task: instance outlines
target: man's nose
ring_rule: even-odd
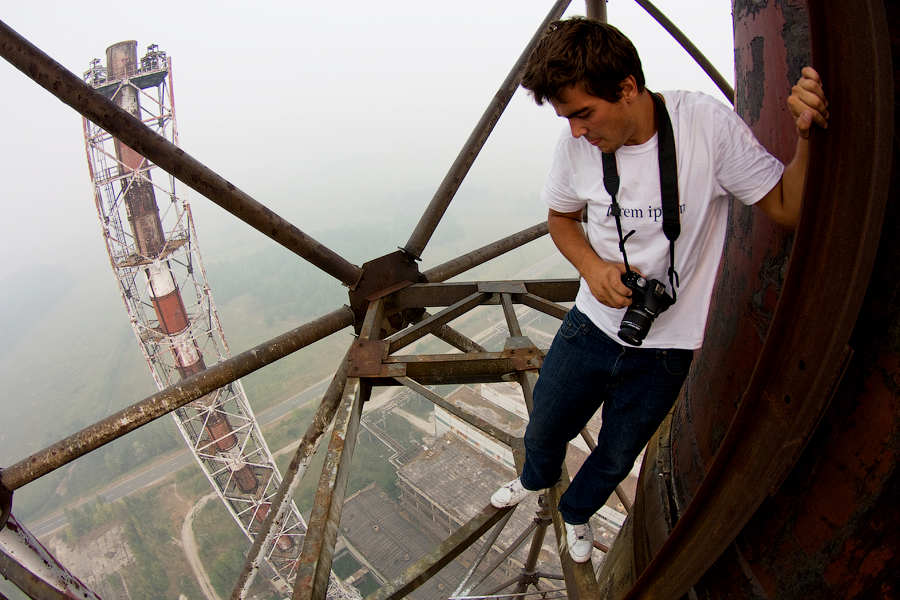
[[[582,126],[578,124],[573,120],[570,120],[569,123],[572,135],[574,138],[578,138],[586,133],[586,129]]]

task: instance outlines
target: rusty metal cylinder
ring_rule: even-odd
[[[174,343],[173,350],[176,360],[176,367],[183,380],[203,371],[206,367],[203,358],[198,349],[195,340],[187,336],[183,336]]]
[[[277,538],[276,542],[276,546],[279,550],[283,552],[287,552],[291,551],[294,547],[294,541],[290,536],[282,535]]]
[[[165,295],[158,297],[150,297],[159,321],[160,330],[167,335],[174,335],[186,329],[188,325],[185,308],[178,289]]]
[[[853,203],[857,220],[865,220],[869,206],[886,200],[880,239],[874,235],[871,247],[877,247],[871,278],[853,288],[857,297],[865,296],[846,346],[848,359],[844,373],[833,373],[836,383],[816,430],[779,488],[761,505],[735,542],[698,583],[698,596],[713,598],[752,597],[791,600],[837,598],[875,599],[900,597],[900,520],[897,509],[900,487],[900,303],[895,289],[900,273],[900,179],[897,102],[900,97],[900,7],[896,3],[864,0],[849,6],[809,0],[808,15],[790,3],[768,2],[766,6],[735,1],[735,39],[743,60],[737,71],[745,74],[744,110],[750,119],[757,114],[755,128],[762,139],[776,129],[775,118],[784,106],[771,98],[798,74],[807,24],[814,43],[808,60],[822,75],[830,101],[829,151],[839,155],[835,169],[823,169],[840,181],[856,181]],[[863,99],[879,99],[864,108],[845,90],[864,85]],[[809,312],[821,311],[819,302],[833,302],[832,298],[809,297]],[[834,264],[834,276],[849,282],[853,272]],[[870,194],[878,180],[885,180],[884,198]],[[859,132],[854,118],[865,113],[868,130]],[[882,147],[878,139],[893,129],[893,144]],[[793,252],[821,252],[821,248],[803,249],[795,242]],[[779,59],[786,63],[787,73],[774,67]],[[829,182],[811,168],[809,177]],[[713,432],[722,423],[709,418]],[[685,493],[694,487],[686,480]],[[780,128],[791,131],[792,122]],[[771,133],[769,143],[778,143]]]
[[[148,180],[125,178],[122,183],[128,217],[134,236],[138,252],[142,255],[151,258],[158,256],[166,244],[153,187],[149,179],[149,173],[143,173]],[[136,76],[139,72],[137,57],[137,42],[132,40],[118,43],[106,48],[108,81],[115,81]],[[114,144],[117,157],[120,162],[119,171],[121,175],[127,175],[145,166],[145,158],[116,139]],[[120,87],[114,96],[113,101],[134,116],[141,119],[139,91],[131,86],[125,85]]]
[[[246,494],[252,494],[258,489],[259,483],[259,479],[253,470],[251,465],[243,463],[243,466],[233,471],[234,480],[239,489]]]
[[[197,360],[188,364],[182,364],[185,360],[185,355],[177,352],[175,352],[176,360],[176,369],[179,373],[182,379],[186,379],[203,371],[206,367],[202,357],[197,354],[191,354],[197,356]]]
[[[234,448],[237,444],[237,439],[226,416],[220,413],[214,411],[210,413],[206,423],[205,428],[211,440],[214,440],[214,445],[218,451],[226,451]]]
[[[254,519],[260,523],[263,523],[270,509],[271,505],[270,503],[263,503],[258,505],[256,511],[254,514]]]
[[[106,50],[108,80],[116,80],[132,76],[137,72],[137,40],[127,40],[109,46]]]
[[[148,181],[135,179],[135,180],[123,182],[126,187],[125,195],[127,216],[133,233],[138,254],[150,258],[159,256],[165,246],[165,238],[160,219],[152,184]],[[131,152],[127,147],[117,143],[117,148]],[[150,177],[150,173],[145,173],[145,177]]]

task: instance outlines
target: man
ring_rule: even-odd
[[[759,144],[748,128],[732,110],[703,94],[675,90],[655,96],[645,88],[640,60],[632,43],[614,27],[580,17],[552,24],[530,57],[521,82],[540,105],[548,100],[559,116],[568,119],[571,131],[561,137],[542,199],[549,208],[548,224],[553,242],[581,275],[581,288],[549,351],[534,392],[534,407],[525,436],[526,460],[521,477],[501,487],[490,499],[495,507],[511,506],[558,481],[568,442],[577,436],[602,404],[603,423],[596,446],[560,500],[559,511],[564,520],[569,553],[577,563],[591,559],[592,535],[588,521],[627,475],[635,460],[672,406],[688,373],[694,350],[701,346],[710,300],[726,235],[729,193],[746,205],[754,204],[780,225],[797,226],[808,157],[808,136],[813,123],[827,128],[828,109],[818,73],[807,67],[787,103],[796,122],[799,139],[794,159],[785,167]],[[633,288],[622,282],[627,266],[648,281],[663,284],[674,303],[649,322],[637,322],[637,338],[622,319],[634,299]],[[674,245],[663,231],[662,189],[674,190],[675,183],[664,184],[662,173],[677,173],[677,211],[681,227]],[[664,159],[662,138],[674,138],[676,159]],[[650,306],[642,292],[635,310]],[[587,238],[582,225],[582,212],[587,207]]]

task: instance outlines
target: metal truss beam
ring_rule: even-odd
[[[458,189],[487,139],[518,87],[526,61],[548,25],[561,17],[571,0],[558,0],[547,15],[522,53],[467,140],[406,244],[403,251],[420,260],[422,253]]]
[[[422,273],[423,277],[430,283],[436,283],[445,281],[525,244],[538,239],[549,232],[547,221],[497,241],[459,257],[437,266]]]
[[[372,387],[369,380],[351,377],[346,384],[341,402],[336,414],[330,442],[313,504],[306,536],[298,564],[292,600],[320,600],[326,598],[334,548],[336,543],[350,467],[356,443],[363,403],[369,399]],[[360,333],[361,340],[366,341],[380,334],[384,313],[384,301],[380,299],[369,304]],[[354,348],[365,344],[359,342],[351,346],[351,353]]]
[[[0,55],[32,80],[89,120],[101,126],[123,143],[207,198],[283,246],[349,286],[354,287],[362,275],[361,268],[352,264],[306,234],[164,138],[157,135],[137,118],[111,101],[51,58],[0,20]]]
[[[14,516],[9,515],[9,520],[0,531],[0,574],[11,581],[28,596],[40,600],[51,600],[79,598],[85,600],[102,600],[95,593],[57,561],[25,526],[17,521]]]
[[[258,346],[212,366],[90,426],[11,466],[0,471],[0,481],[5,488],[12,491],[146,424],[271,363],[353,324],[353,312],[346,306]]]
[[[423,584],[479,539],[482,535],[501,520],[512,508],[499,509],[489,505],[411,567],[400,577],[388,584],[375,594],[365,600],[397,600],[403,598]]]
[[[546,308],[548,314],[559,309],[550,307],[547,302],[553,303],[574,301],[579,285],[579,279],[551,279],[497,282],[473,282],[413,284],[391,295],[391,306],[395,308],[429,307],[450,306],[480,291],[500,292],[509,290],[513,297],[514,302],[523,304],[534,303],[536,309]],[[498,296],[489,298],[481,304],[487,305],[500,305],[500,300]],[[540,297],[545,302],[537,302],[528,296]]]
[[[291,509],[293,497],[307,470],[310,459],[314,455],[325,432],[334,419],[347,382],[348,356],[345,355],[296,451],[294,458],[290,463],[276,494],[272,500],[272,505],[248,553],[247,559],[231,596],[231,600],[239,600],[245,596],[253,582],[256,573],[263,559],[271,549],[280,530]]]

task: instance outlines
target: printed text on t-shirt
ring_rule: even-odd
[[[627,218],[652,218],[655,222],[662,219],[662,208],[648,206],[647,211],[639,208],[621,208],[621,216]],[[686,211],[686,204],[679,204],[679,213],[682,214]],[[612,209],[612,205],[610,205],[607,212],[607,216],[613,216]]]

